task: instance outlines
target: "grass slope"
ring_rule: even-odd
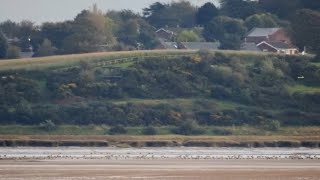
[[[281,93],[279,97],[288,97],[290,93],[294,100],[294,93],[312,95],[320,93],[320,87],[303,85],[294,79],[289,72],[291,66],[287,56],[282,55],[233,51],[213,51],[206,57],[201,57],[201,52],[186,50],[155,50],[149,51],[110,52],[44,57],[40,58],[9,60],[0,61],[0,72],[5,78],[13,72],[19,72],[11,78],[3,79],[2,83],[13,89],[12,94],[8,93],[9,98],[18,99],[16,104],[2,95],[0,97],[9,102],[0,107],[1,112],[5,112],[9,120],[15,121],[18,115],[20,119],[19,123],[32,124],[32,126],[21,126],[17,125],[5,126],[0,126],[0,134],[13,134],[92,135],[105,135],[109,127],[102,124],[108,123],[112,125],[113,118],[121,121],[125,118],[129,119],[121,123],[131,123],[135,126],[127,125],[129,135],[141,135],[143,127],[135,127],[150,121],[156,121],[152,125],[158,127],[159,134],[164,135],[171,134],[170,128],[186,119],[193,118],[203,122],[206,135],[215,135],[213,123],[218,119],[218,126],[228,121],[232,121],[236,118],[246,123],[240,122],[238,127],[231,126],[232,122],[225,127],[218,127],[219,129],[228,131],[233,135],[282,135],[286,136],[291,135],[303,136],[320,135],[319,127],[282,127],[277,131],[269,131],[262,128],[264,124],[244,125],[250,121],[258,119],[257,123],[280,119],[289,124],[291,120],[285,113],[298,114],[295,125],[300,123],[309,114],[310,125],[314,125],[319,114],[315,105],[311,111],[304,106],[296,108],[294,103],[289,109],[277,108],[277,92]],[[49,119],[58,124],[57,129],[48,132],[40,129],[37,125],[41,122]],[[110,67],[122,69],[122,79],[109,79]],[[104,93],[118,90],[123,96],[113,97]],[[93,68],[85,69],[81,66],[81,62],[88,62]],[[309,99],[318,96],[302,97],[296,101],[309,101]],[[29,99],[31,95],[37,100],[35,93],[39,93],[40,101]],[[190,89],[185,95],[179,95],[179,91]],[[30,83],[38,86],[40,88],[31,90]],[[101,125],[76,126],[82,124],[92,124],[97,123]],[[86,119],[79,120],[84,114],[89,114]],[[219,92],[217,97],[213,97],[212,92]],[[69,121],[77,125],[66,125]],[[287,102],[279,101],[285,107]],[[172,89],[176,89],[176,94],[172,94]],[[172,120],[165,124],[169,116]],[[251,102],[242,99],[249,97]],[[81,113],[85,113],[78,117],[73,117]],[[127,118],[130,112],[132,119]],[[36,120],[27,116],[39,118]],[[257,97],[261,100],[256,103]],[[50,97],[44,97],[51,93]],[[68,118],[67,113],[72,114]],[[169,60],[160,62],[159,60]],[[287,88],[279,87],[283,85]],[[60,95],[65,95],[61,99]],[[95,121],[90,120],[94,117]],[[21,83],[25,84],[20,87]]]

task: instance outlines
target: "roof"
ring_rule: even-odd
[[[260,43],[256,46],[260,46],[262,44],[266,44],[276,49],[295,49],[297,48],[287,43],[279,41],[264,41]]]
[[[253,28],[252,30],[247,33],[246,37],[265,37],[273,34],[282,28]]]
[[[255,45],[257,44],[253,43],[245,42],[246,43],[242,43],[240,49],[240,50],[247,51],[262,51]]]
[[[184,47],[185,45],[185,48],[189,49],[200,50],[215,50],[219,48],[220,47],[220,43],[216,42],[183,42],[181,43]]]
[[[29,58],[33,57],[34,53],[32,52],[20,52],[19,54],[20,58]]]
[[[161,41],[161,43],[165,49],[178,49],[178,44],[175,42],[167,42]]]
[[[156,33],[161,32],[159,31],[163,31],[169,34],[176,34],[174,32],[163,28],[161,28],[157,30]]]

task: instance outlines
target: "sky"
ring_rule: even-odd
[[[54,22],[67,20],[71,20],[79,13],[84,9],[87,9],[96,3],[100,9],[104,11],[113,10],[130,9],[137,12],[141,12],[143,8],[147,7],[151,4],[155,2],[170,2],[173,0],[0,0],[0,22],[8,20],[19,22],[23,20],[30,20],[36,24],[40,24],[44,22]],[[188,0],[195,5],[200,6],[209,1],[217,4],[217,0]]]

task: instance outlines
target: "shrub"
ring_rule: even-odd
[[[177,127],[172,130],[173,133],[184,135],[197,135],[204,134],[205,132],[205,130],[199,127],[199,126],[196,121],[190,120],[188,120],[182,123]]]
[[[225,86],[221,86],[217,85],[217,86],[212,87],[211,92],[211,97],[219,99],[228,99],[232,97],[232,93],[229,89],[224,87]]]
[[[110,128],[108,132],[110,135],[122,134],[126,134],[127,133],[127,129],[121,125],[117,125],[115,126]]]
[[[54,122],[50,120],[45,120],[44,122],[40,123],[39,127],[44,130],[48,131],[52,131],[52,130],[56,129],[56,126]]]
[[[265,125],[265,128],[268,130],[272,131],[276,131],[280,130],[281,126],[280,122],[276,120],[274,120],[269,123]]]
[[[214,128],[212,131],[213,134],[216,135],[223,135],[223,136],[227,135],[231,135],[234,133],[230,130],[221,128]]]
[[[20,53],[20,48],[16,46],[9,46],[7,53],[7,58],[10,59],[15,59],[20,57],[19,51]]]
[[[144,128],[142,132],[144,135],[156,135],[157,133],[157,132],[156,128],[150,126],[145,128]]]

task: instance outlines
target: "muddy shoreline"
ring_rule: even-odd
[[[126,141],[115,141],[93,140],[30,140],[10,139],[5,140],[0,140],[0,147],[15,147],[19,146],[42,147],[61,147],[68,146],[91,147],[108,147],[112,146],[121,147],[178,147],[182,146],[189,147],[251,147],[255,148],[266,147],[280,147],[293,148],[302,147],[315,148],[319,148],[320,141],[291,141],[285,140],[281,141],[212,141],[200,140],[194,141],[190,140],[180,141],[172,141],[168,140],[164,141],[155,140],[145,141],[134,140]]]
[[[15,147],[19,146],[28,147],[62,147],[66,146],[91,147],[133,147],[137,148],[142,147],[215,147],[250,147],[254,148],[269,147],[299,148],[297,147],[320,148],[320,136],[89,136],[73,136],[63,135],[59,136],[55,135],[0,135],[0,147]]]

